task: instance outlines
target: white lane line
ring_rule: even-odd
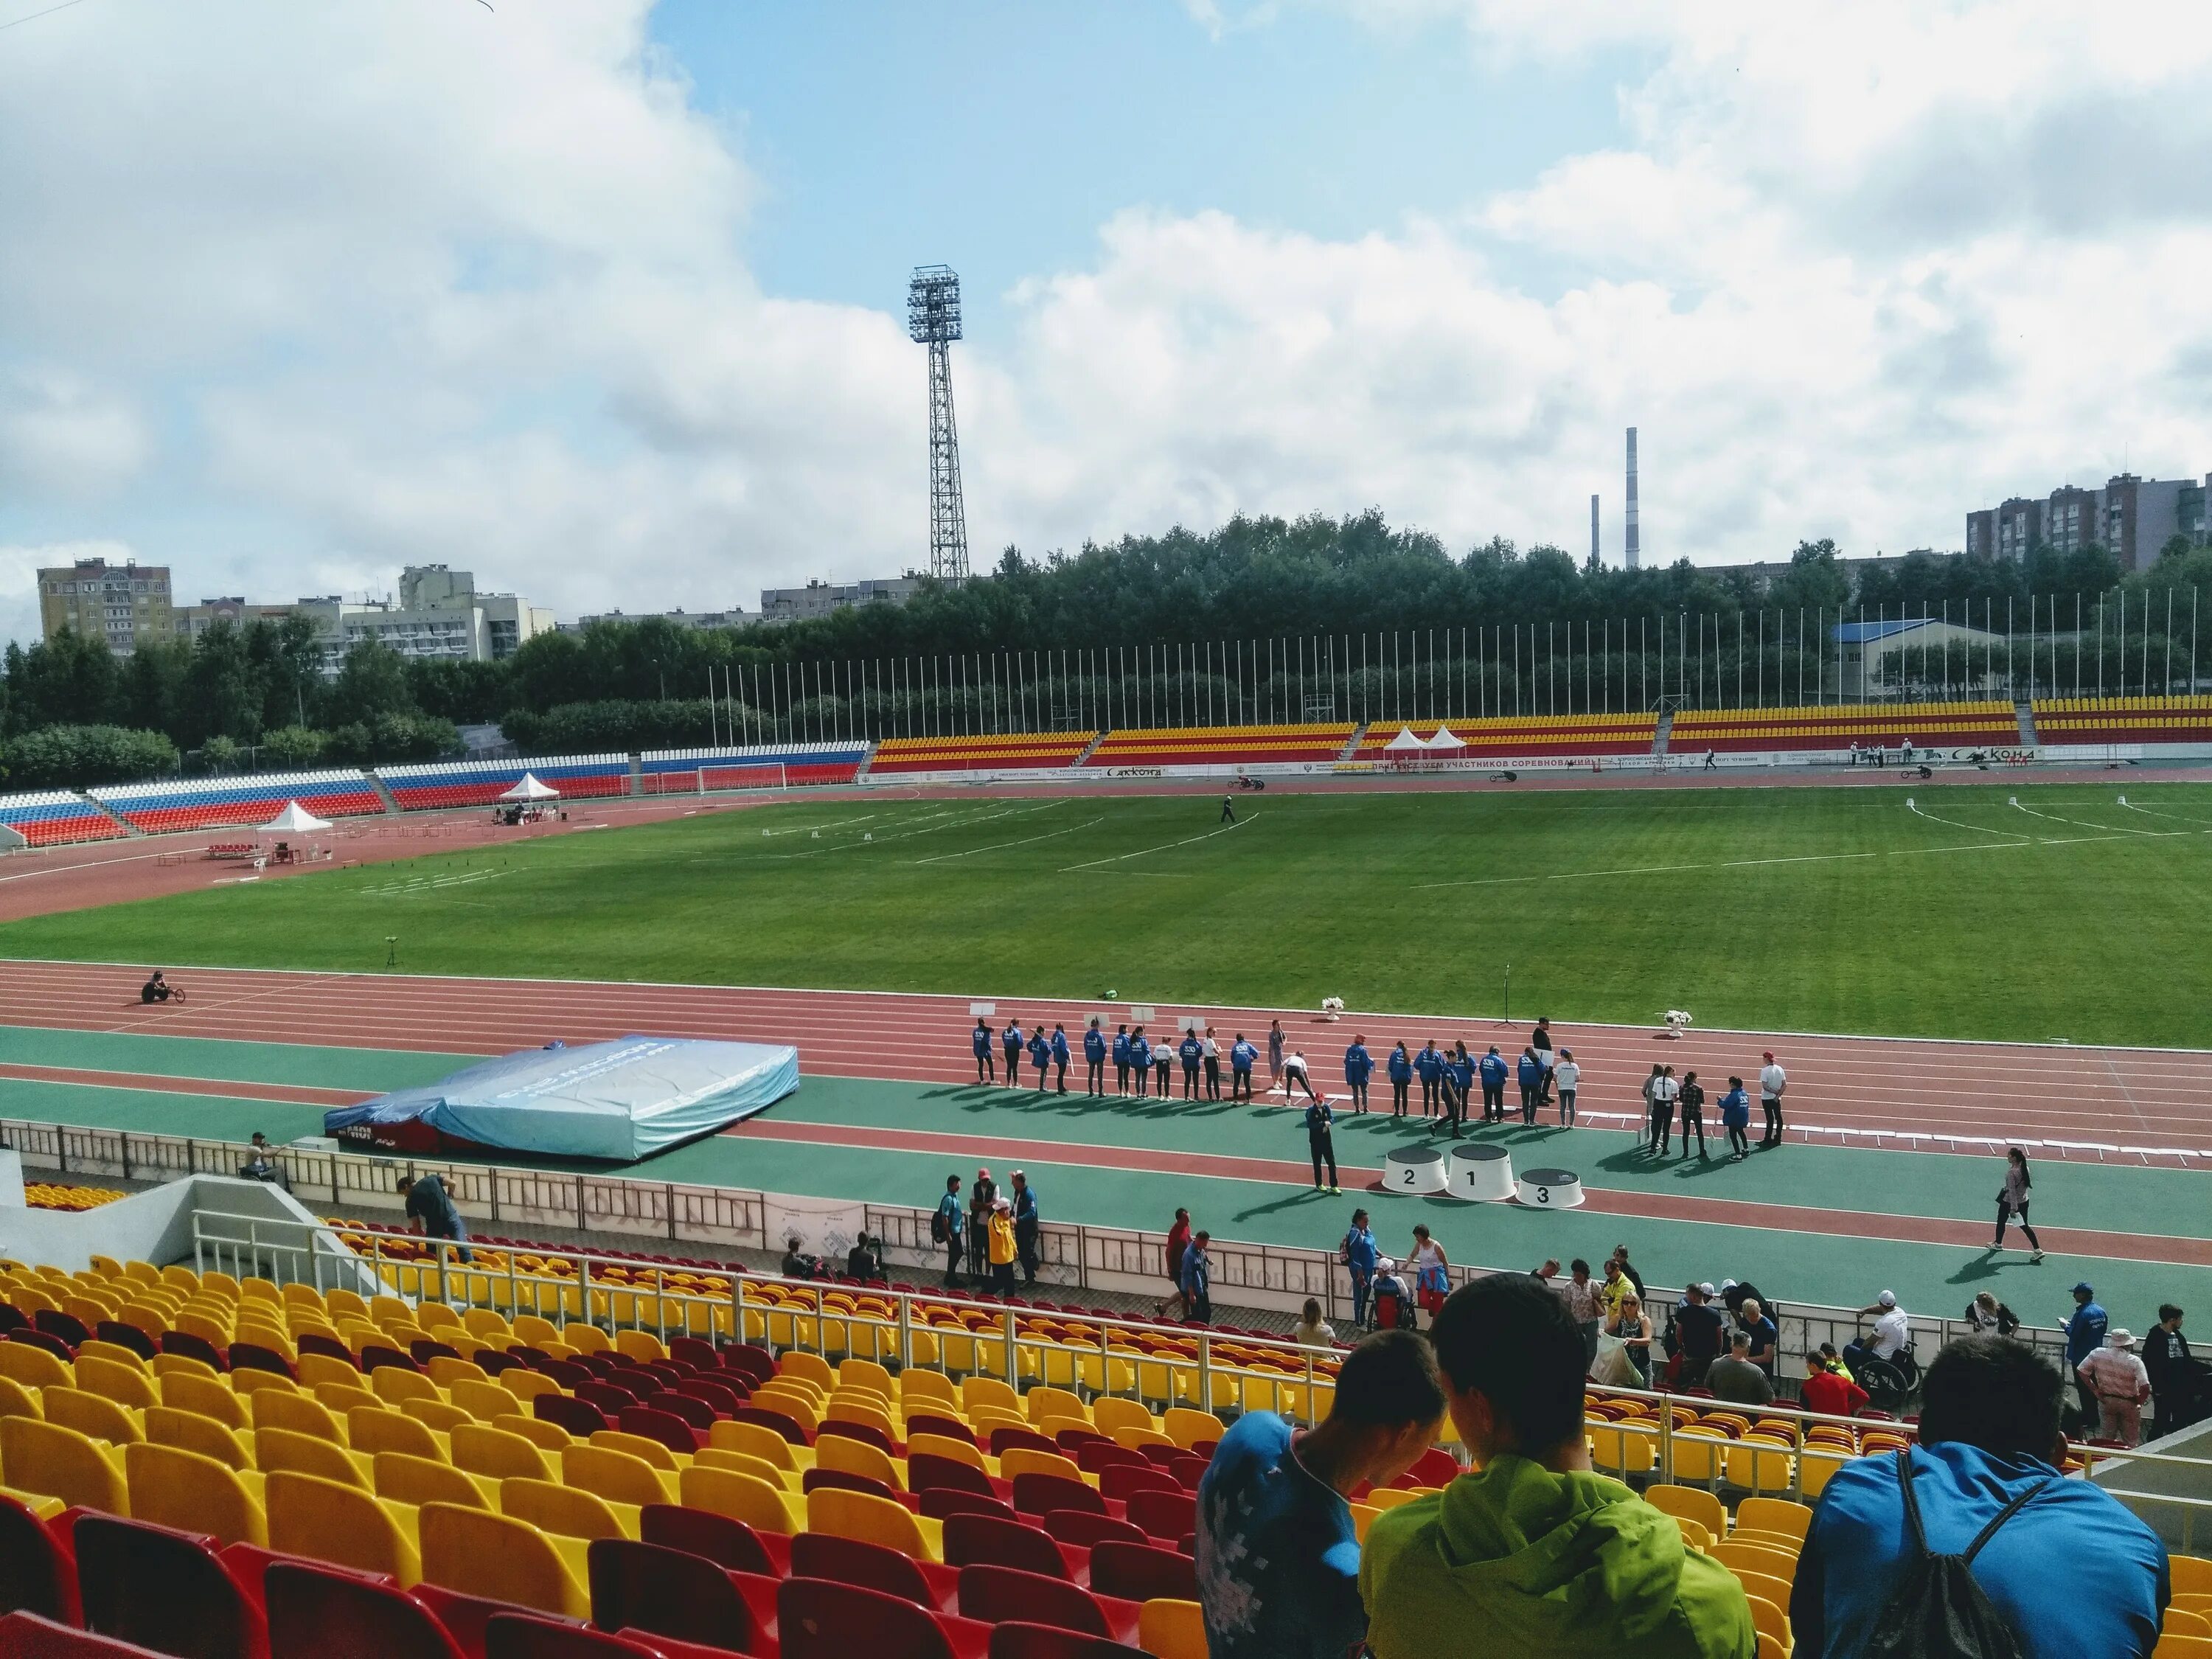
[[[2150,831],[2076,820],[2045,812],[2024,805],[2015,797],[2008,799],[2008,805],[2028,815],[2052,822],[2114,834],[2150,837],[2173,836],[2189,833],[2185,831]]]
[[[1129,853],[1063,867],[1059,872],[1065,873],[1113,864],[1195,843],[1243,827],[1261,815],[1255,811],[1244,818],[1234,820],[1229,824],[1201,835]]]
[[[880,814],[867,814],[856,817],[811,825],[797,825],[778,830],[763,830],[763,837],[797,834],[808,830],[817,830],[845,827],[848,825],[870,822]]]
[[[1914,799],[1908,796],[1906,805],[1909,811],[1925,819],[1989,836],[2019,836],[2023,844],[2032,842],[2034,837],[2023,836],[2020,832],[1990,827],[1976,825],[1939,817],[1918,808]]]
[[[918,866],[964,858],[983,853],[1029,844],[1089,829],[1107,821],[1103,816],[1084,823],[1036,836],[909,861]]]

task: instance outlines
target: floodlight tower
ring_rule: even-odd
[[[927,346],[931,477],[931,575],[948,580],[963,580],[969,574],[968,550],[953,400],[950,379],[949,343],[963,337],[959,278],[948,266],[937,265],[915,268],[908,289],[909,337]]]

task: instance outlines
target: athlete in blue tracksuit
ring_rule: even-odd
[[[1029,1054],[1036,1075],[1036,1087],[1040,1091],[1046,1090],[1051,1059],[1051,1045],[1042,1025],[1039,1023],[1028,1043]]]
[[[1480,1063],[1480,1070],[1484,1122],[1503,1121],[1504,1109],[1503,1091],[1510,1069],[1494,1045],[1491,1045]]]
[[[1452,1133],[1457,1139],[1467,1116],[1470,1097],[1474,1086],[1478,1069],[1477,1063],[1468,1054],[1463,1043],[1456,1043],[1449,1068],[1452,1097]]]
[[[1122,1023],[1112,1042],[1112,1056],[1115,1069],[1116,1095],[1126,1095],[1129,1090],[1129,1074],[1132,1054],[1128,1024]]]
[[[1259,1050],[1239,1032],[1231,1050],[1231,1099],[1252,1100],[1252,1070],[1258,1056]]]
[[[1333,1146],[1333,1110],[1325,1100],[1315,1100],[1310,1103],[1304,1114],[1312,1164],[1315,1190],[1334,1194],[1340,1190]],[[1322,1170],[1325,1162],[1328,1171],[1328,1183],[1324,1189]]]
[[[1346,1079],[1351,1092],[1355,1114],[1364,1115],[1368,1107],[1368,1081],[1375,1065],[1364,1044],[1364,1035],[1356,1035],[1344,1058]]]
[[[1010,1086],[1018,1087],[1021,1054],[1024,1042],[1024,1034],[1018,1019],[1010,1019],[1009,1024],[1001,1034],[1001,1042],[1005,1053],[1005,1079]]]
[[[1141,1024],[1136,1027],[1129,1040],[1128,1049],[1136,1095],[1141,1098],[1148,1095],[1152,1061],[1151,1046],[1144,1033],[1144,1028]]]
[[[1433,1115],[1438,1105],[1439,1079],[1444,1066],[1444,1057],[1436,1048],[1431,1038],[1413,1060],[1413,1068],[1421,1079],[1423,1110],[1425,1115]]]
[[[1392,1086],[1393,1116],[1404,1117],[1408,1112],[1408,1091],[1413,1069],[1405,1042],[1401,1040],[1395,1044],[1388,1059],[1387,1070]]]
[[[1203,1053],[1203,1042],[1195,1031],[1187,1031],[1176,1049],[1182,1062],[1183,1076],[1182,1098],[1197,1099],[1200,1064]]]
[[[1341,1246],[1342,1256],[1350,1273],[1353,1297],[1355,1328],[1364,1328],[1369,1294],[1379,1252],[1369,1223],[1366,1210],[1357,1210]]]
[[[971,1035],[972,1045],[976,1065],[978,1083],[995,1080],[995,1073],[993,1035],[986,1022],[979,1018]]]
[[[1532,1125],[1535,1122],[1545,1085],[1545,1069],[1533,1048],[1525,1048],[1517,1064],[1517,1079],[1522,1097],[1522,1115],[1523,1123]]]
[[[1066,1074],[1070,1060],[1071,1052],[1063,1025],[1056,1023],[1049,1044],[1050,1052],[1056,1072],[1057,1092],[1063,1094],[1066,1093]]]
[[[1104,1069],[1108,1044],[1097,1018],[1094,1017],[1090,1022],[1083,1039],[1087,1070],[1086,1093],[1097,1096],[1103,1095]]]

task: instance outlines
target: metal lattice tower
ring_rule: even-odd
[[[908,287],[909,337],[927,346],[930,422],[931,506],[930,574],[947,580],[963,580],[969,574],[968,547],[954,408],[950,376],[949,344],[963,337],[959,278],[948,266],[916,267]]]

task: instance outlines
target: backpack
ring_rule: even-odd
[[[947,1217],[942,1206],[933,1213],[930,1225],[933,1242],[941,1244],[948,1243],[951,1236]]]
[[[2025,1650],[2016,1632],[1974,1579],[1971,1569],[1973,1559],[1997,1530],[2051,1483],[2045,1481],[2014,1498],[1982,1530],[1961,1554],[1938,1554],[1929,1550],[1914,1487],[1909,1451],[1897,1454],[1897,1467],[1912,1555],[1903,1578],[1887,1601],[1865,1652],[1868,1659],[2022,1659]]]

